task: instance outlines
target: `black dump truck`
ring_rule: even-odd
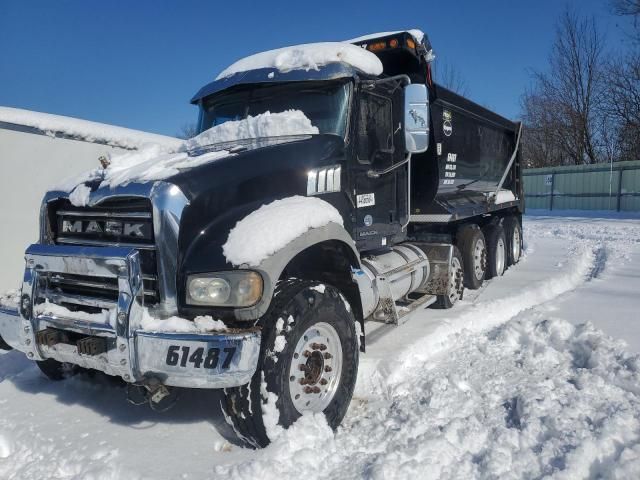
[[[0,333],[4,349],[16,348],[35,361],[47,376],[57,380],[80,369],[94,369],[121,378],[129,384],[130,395],[157,408],[166,406],[178,388],[219,389],[219,410],[241,443],[257,448],[269,444],[269,411],[285,429],[306,412],[324,412],[329,426],[338,427],[352,398],[360,355],[366,351],[367,322],[402,323],[415,308],[451,308],[462,298],[464,289],[478,289],[487,278],[498,277],[521,257],[523,241],[521,217],[524,209],[521,173],[520,126],[435,83],[432,78],[432,49],[427,37],[412,30],[353,39],[347,46],[382,64],[381,73],[373,73],[340,56],[346,43],[337,42],[338,59],[303,68],[253,65],[221,77],[201,89],[191,101],[199,107],[199,132],[262,112],[303,111],[318,132],[269,138],[255,136],[201,146],[188,153],[191,159],[223,150],[231,154],[211,162],[199,161],[159,180],[104,184],[94,177],[84,183],[88,193],[84,205],[73,204],[68,191],[48,191],[42,203],[39,241],[26,249],[24,277],[18,302],[0,310]],[[286,224],[301,224],[298,235],[257,263],[233,264],[224,254],[232,229],[259,209],[286,198],[320,200],[338,212],[340,219],[309,227],[309,216],[292,209]],[[186,329],[157,327],[177,317],[190,322],[210,317],[209,327]],[[155,326],[143,328],[145,315],[156,319]]]

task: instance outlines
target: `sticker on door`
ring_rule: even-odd
[[[366,193],[368,194],[363,194],[357,195],[357,208],[367,207],[376,205],[375,204],[375,194],[373,193]]]

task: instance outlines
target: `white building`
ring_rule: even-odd
[[[84,120],[0,106],[0,190],[2,194],[0,206],[0,292],[17,287],[20,283],[24,266],[23,254],[26,247],[37,240],[40,201],[50,186],[72,175],[98,167],[100,156],[138,148],[145,144],[160,143],[169,146],[178,145],[179,139]]]

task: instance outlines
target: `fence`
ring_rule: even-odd
[[[523,171],[526,206],[529,209],[562,210],[585,210],[640,211],[640,161],[627,161],[610,164],[605,164],[527,169]]]

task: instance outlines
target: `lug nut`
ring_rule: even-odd
[[[306,371],[306,365],[302,364],[299,364],[298,367],[299,370],[302,371]]]
[[[28,358],[34,358],[34,356],[33,352],[28,352],[27,354]]]
[[[306,357],[310,357],[312,353],[310,351],[306,350],[303,352],[303,356]]]
[[[319,383],[322,385],[325,385],[329,382],[324,378],[322,378]]]
[[[307,382],[305,378],[300,378],[299,380],[299,384],[302,385],[306,385]]]
[[[326,352],[323,355],[324,359],[328,359],[327,360],[332,358],[332,355],[330,353]]]
[[[126,349],[126,345],[124,344],[120,344],[119,347],[119,349],[121,352],[125,350]]]
[[[331,372],[332,370],[332,368],[331,367],[327,365],[327,366],[324,367],[324,371],[327,372]]]
[[[125,364],[126,366],[127,361],[126,359],[121,359],[120,364],[124,366]]]
[[[28,325],[24,327],[24,331],[25,333],[29,333],[30,332],[30,328]]]
[[[304,392],[305,394],[309,394],[313,393],[313,388],[308,386],[304,388]]]
[[[25,343],[26,345],[30,345],[31,343],[31,339],[27,338],[25,341]]]
[[[313,343],[312,342],[311,347],[314,350],[318,350],[322,351],[326,350],[327,346],[323,344]]]

